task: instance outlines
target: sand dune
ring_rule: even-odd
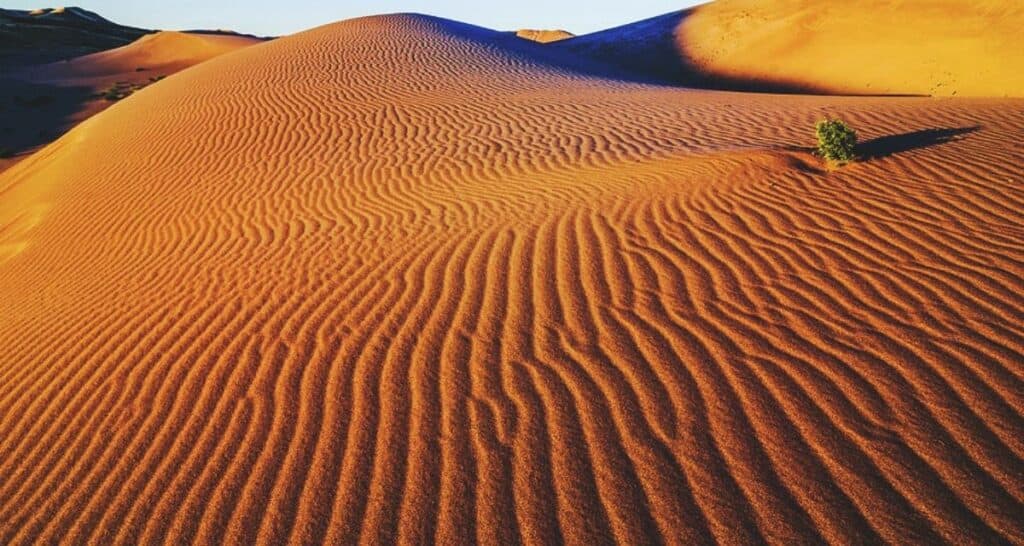
[[[0,173],[42,146],[50,143],[72,127],[109,107],[114,100],[119,100],[139,89],[180,71],[228,52],[265,41],[259,38],[223,32],[157,32],[143,37],[128,45],[79,57],[71,60],[17,68],[6,71],[0,81],[0,112],[3,116],[0,126]]]
[[[225,34],[201,34],[165,31],[141,37],[128,45],[79,57],[65,62],[58,62],[40,67],[32,71],[33,80],[57,80],[63,82],[109,76],[129,75],[135,72],[156,72],[166,76],[228,52],[263,41],[249,36]]]
[[[25,66],[68,59],[125,45],[152,31],[116,24],[92,12],[79,8],[49,8],[26,11],[0,8],[0,67],[6,71],[13,66]]]
[[[691,9],[562,42],[558,46],[615,62],[645,75],[720,88],[762,90],[766,87],[784,91],[826,94],[967,96],[976,97],[1024,97],[1024,48],[1019,29],[1024,27],[1024,3],[1004,0],[961,1],[957,0],[864,0],[853,3],[813,0],[718,0]]]
[[[698,91],[640,84],[571,64],[557,50],[500,33],[427,17],[398,15],[345,21],[215,58],[118,103],[0,176],[0,539],[0,543],[182,544],[441,543],[446,544],[979,543],[1024,543],[1024,225],[1023,148],[1013,143],[1024,127],[1023,101],[779,96]],[[840,114],[862,132],[869,160],[830,173],[805,149],[814,120]]]
[[[234,34],[207,34],[163,31],[141,37],[133,43],[117,48],[79,57],[69,61],[47,64],[33,69],[30,73],[32,80],[57,81],[64,82],[112,76],[119,77],[141,71],[168,75],[234,50],[261,42],[259,38]]]
[[[564,30],[546,30],[526,29],[516,30],[516,35],[521,38],[541,43],[551,43],[571,38],[575,35]]]

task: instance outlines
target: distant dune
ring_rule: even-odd
[[[1019,29],[1024,27],[1024,3],[1007,0],[984,0],[968,2],[957,0],[866,0],[853,3],[812,0],[718,0],[692,9],[561,42],[558,46],[625,66],[637,73],[677,82],[724,88],[834,94],[861,94],[1008,97],[1024,97],[1024,46]]]
[[[1022,100],[768,95],[654,85],[564,48],[430,16],[394,15],[348,20],[218,56],[135,92],[0,175],[0,544],[997,544],[1024,543],[1024,163]],[[839,115],[860,132],[862,160],[834,170],[811,153],[813,122]],[[143,46],[184,37],[158,34]]]
[[[116,24],[92,12],[80,8],[42,9],[31,11],[0,9],[0,68],[37,64],[67,59],[125,45],[152,31]]]
[[[541,43],[549,43],[564,40],[575,36],[571,33],[564,30],[545,30],[523,29],[516,32],[517,37]]]
[[[258,43],[263,40],[254,37],[231,34],[207,34],[164,31],[145,36],[126,46],[76,58],[67,62],[60,62],[44,65],[32,70],[30,74],[33,80],[57,80],[64,81],[95,78],[114,75],[122,75],[140,71],[152,72],[167,75],[237,49]]]
[[[0,46],[0,173],[40,146],[50,143],[67,130],[135,91],[179,71],[236,49],[264,41],[260,38],[223,31],[155,32],[119,26],[91,12],[75,8],[20,12],[0,10],[4,39]],[[85,51],[97,51],[72,58],[66,56]]]

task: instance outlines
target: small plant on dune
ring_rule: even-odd
[[[14,150],[11,148],[3,146],[0,146],[0,159],[4,159],[9,158],[14,156]]]
[[[841,120],[830,120],[826,119],[818,122],[815,127],[818,141],[818,153],[827,160],[843,163],[854,160],[854,152],[857,142],[856,132]]]

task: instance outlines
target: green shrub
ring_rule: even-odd
[[[827,160],[841,162],[846,162],[854,159],[854,153],[857,142],[856,132],[841,120],[824,120],[818,122],[815,127],[818,141],[818,153]]]

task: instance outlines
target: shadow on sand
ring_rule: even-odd
[[[956,128],[934,129],[921,130],[903,134],[886,136],[863,142],[856,149],[863,160],[880,159],[904,152],[928,147],[963,139],[966,135],[981,130],[979,126]]]
[[[37,147],[51,142],[66,132],[74,125],[73,116],[82,109],[85,103],[93,99],[92,90],[85,87],[62,86],[0,78],[0,158],[16,156]]]
[[[516,37],[514,33],[497,31],[436,17],[416,14],[415,16],[439,26],[445,32],[492,49],[497,48],[530,62],[583,75],[624,82],[649,85],[782,93],[825,94],[822,90],[801,83],[780,81],[731,79],[708,72],[689,62],[687,53],[681,50],[675,39],[676,30],[697,8],[691,8],[604,31],[560,41],[542,44]]]

